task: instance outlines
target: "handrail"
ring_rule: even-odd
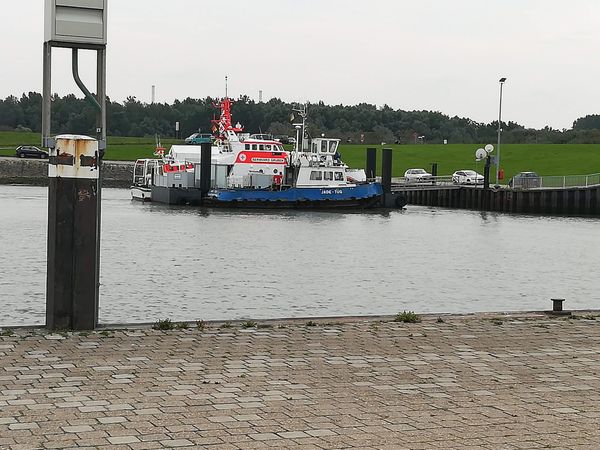
[[[513,179],[511,187],[521,189],[555,189],[578,188],[582,188],[596,186],[600,186],[600,173],[594,173],[596,174],[582,175],[550,176],[528,177]]]

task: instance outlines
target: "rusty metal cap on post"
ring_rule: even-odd
[[[54,148],[50,149],[48,171],[49,178],[70,178],[99,179],[98,160],[98,152],[99,148],[97,139],[84,135],[66,134],[55,136],[55,144]]]

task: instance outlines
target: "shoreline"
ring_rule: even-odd
[[[152,329],[159,321],[168,320],[175,324],[187,324],[190,329],[195,327],[200,322],[207,327],[220,327],[227,324],[232,328],[239,327],[248,322],[255,322],[260,329],[260,325],[274,326],[279,325],[304,325],[308,322],[312,322],[319,326],[334,324],[372,323],[383,323],[394,322],[398,314],[391,315],[310,316],[273,318],[262,319],[258,318],[204,320],[200,319],[184,320],[172,320],[167,317],[163,317],[154,322],[106,323],[99,323],[94,331],[140,329]],[[511,311],[460,313],[414,313],[422,320],[418,322],[434,322],[440,319],[473,319],[477,320],[506,319],[527,319],[531,320],[549,318],[561,318],[577,320],[585,316],[597,316],[600,320],[600,309],[591,309],[566,310],[557,312],[550,310]],[[46,329],[45,325],[14,325],[0,326],[0,330],[45,330],[50,334],[53,330]],[[60,330],[65,332],[76,333],[80,331],[68,330]],[[177,331],[176,327],[167,331]]]

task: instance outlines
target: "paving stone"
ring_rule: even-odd
[[[285,322],[285,327],[243,332],[235,326],[225,330],[209,324],[202,331],[193,329],[161,332],[146,328],[110,332],[110,340],[97,333],[53,335],[38,330],[34,336],[19,328],[13,337],[0,337],[0,449],[43,448],[153,449],[182,447],[228,449],[275,448],[437,449],[600,448],[598,429],[600,393],[600,321],[554,318],[539,314],[502,315],[501,326],[491,321],[498,313],[463,316],[444,316],[444,323],[437,323],[437,316],[426,316],[421,324],[402,324],[369,319],[328,319],[328,326],[305,327],[305,321]]]

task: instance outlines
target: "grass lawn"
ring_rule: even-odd
[[[534,171],[544,176],[553,175],[570,175],[600,173],[600,144],[508,144],[501,147],[501,164],[505,171],[505,181],[519,171]],[[452,144],[450,145],[385,145],[393,150],[393,176],[402,176],[407,168],[423,168],[429,171],[433,162],[438,163],[438,175],[449,175],[460,169],[473,169],[483,173],[483,162],[476,163],[474,155],[476,149],[483,145],[469,144]],[[152,157],[155,145],[153,137],[138,138],[134,137],[108,137],[108,145],[105,160],[132,160]],[[0,132],[0,155],[14,156],[14,149],[19,145],[39,145],[41,139],[38,133]],[[340,152],[344,161],[351,167],[365,167],[367,145],[341,145]],[[168,150],[171,145],[178,142],[174,140],[163,140],[162,145]],[[378,151],[378,172],[381,167],[381,152]],[[495,168],[492,167],[492,181],[495,177]],[[381,150],[382,146],[373,146]]]
[[[505,172],[505,181],[517,173],[523,171],[534,171],[543,176],[556,175],[570,175],[600,173],[600,144],[509,144],[501,146],[501,164]],[[393,150],[393,176],[402,176],[408,168],[423,168],[430,171],[432,162],[438,163],[438,175],[451,175],[454,171],[462,169],[473,169],[483,174],[484,163],[475,161],[475,150],[481,146],[474,144],[454,144],[450,145],[385,145]],[[364,167],[366,163],[366,146],[354,145],[341,145],[340,150],[343,160],[351,167]],[[378,151],[378,173],[381,167],[381,152]],[[495,177],[495,168],[492,166],[492,181]],[[382,146],[373,146],[379,149]]]

